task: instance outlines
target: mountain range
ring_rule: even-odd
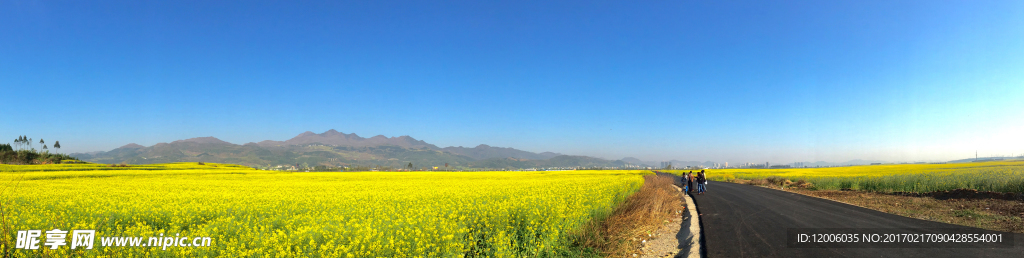
[[[347,134],[332,129],[323,133],[318,134],[308,131],[286,141],[278,141],[266,140],[255,144],[265,147],[314,144],[355,147],[396,146],[405,148],[422,149],[430,149],[435,150],[440,149],[436,146],[425,142],[421,140],[417,140],[409,136],[389,137],[379,135],[368,138],[364,138],[357,135],[355,133]]]
[[[483,144],[470,148],[460,146],[443,148],[409,136],[388,137],[381,135],[365,138],[352,133],[346,134],[332,129],[320,134],[307,131],[285,141],[266,140],[238,145],[212,137],[200,137],[146,146],[130,143],[107,152],[74,153],[70,155],[85,161],[112,164],[120,163],[141,164],[180,162],[202,162],[229,163],[257,167],[296,166],[349,166],[407,168],[410,163],[417,169],[448,165],[464,169],[503,169],[593,167],[624,167],[628,165],[652,167],[661,167],[663,163],[658,161],[645,161],[630,156],[619,160],[609,160],[592,157],[567,155],[550,152],[537,153],[504,147],[496,147]],[[791,163],[787,165],[822,166],[866,165],[885,161],[852,160],[845,162],[817,162]],[[671,160],[673,167],[714,167],[716,162]],[[966,159],[951,162],[970,162],[974,159]],[[734,167],[741,164],[730,164]]]
[[[256,143],[234,144],[212,137],[201,137],[156,144],[148,147],[133,143],[105,152],[75,153],[71,155],[86,161],[112,164],[116,163],[143,164],[178,162],[201,162],[230,163],[256,167],[297,166],[303,167],[320,166],[383,166],[395,168],[407,168],[410,163],[417,169],[448,165],[458,168],[467,169],[510,169],[564,167],[621,167],[629,163],[621,160],[614,161],[591,157],[566,155],[549,152],[536,153],[512,148],[494,147],[483,144],[470,148],[460,146],[441,148],[410,136],[388,137],[380,135],[366,138],[353,134],[345,134],[332,129],[323,133],[305,132],[285,141],[266,140]]]

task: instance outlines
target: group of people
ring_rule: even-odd
[[[694,183],[698,184],[697,185],[697,195],[703,194],[706,190],[707,181],[706,176],[704,170],[702,170],[695,176],[691,170],[688,174],[684,174],[682,179],[686,181],[686,186],[685,192],[690,193],[693,189]]]

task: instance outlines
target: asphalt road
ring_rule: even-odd
[[[893,233],[905,229],[919,230],[941,228],[932,232],[941,233],[946,229],[972,229],[967,227],[903,217],[827,200],[761,187],[721,182],[711,182],[708,186],[708,192],[703,195],[692,194],[700,214],[706,257],[930,257],[1024,257],[1024,234],[1014,234],[1014,248],[881,248],[867,247],[845,248],[797,248],[787,246],[787,230],[794,228],[870,228],[893,229]]]

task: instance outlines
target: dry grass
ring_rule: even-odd
[[[584,248],[590,248],[598,251],[607,257],[631,257],[635,250],[639,249],[642,241],[650,238],[650,234],[658,229],[667,220],[685,210],[680,194],[673,186],[673,178],[668,176],[649,175],[644,177],[645,182],[642,188],[623,203],[606,219],[602,221],[594,221],[584,226],[577,238],[577,244]]]
[[[792,182],[784,178],[776,176],[772,176],[765,179],[767,182],[773,185],[784,185],[788,183],[792,183]]]
[[[743,184],[759,186],[764,186],[772,188],[796,188],[805,189],[814,187],[813,183],[808,182],[802,179],[795,182],[779,177],[770,177],[765,179],[753,179],[749,180],[741,179],[735,179],[728,181],[734,183]]]
[[[755,179],[749,180],[737,179],[734,181],[739,182],[744,184],[753,185],[761,185],[759,186],[769,185],[769,183],[767,180],[763,179]]]
[[[808,182],[803,179],[801,179],[794,183],[793,184],[794,187],[803,188],[810,188],[814,186],[812,183]]]

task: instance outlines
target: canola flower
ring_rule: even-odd
[[[7,239],[15,239],[15,230],[38,229],[96,229],[98,238],[106,236],[127,236],[150,237],[162,234],[213,238],[211,247],[174,247],[165,249],[146,247],[101,247],[98,239],[93,250],[69,249],[16,250],[4,245],[3,252],[17,256],[172,257],[533,257],[554,256],[567,248],[569,233],[594,218],[608,214],[643,183],[642,175],[650,172],[628,171],[481,172],[435,172],[287,173],[263,171],[223,164],[177,163],[147,166],[135,166],[123,169],[94,165],[0,166],[0,183],[8,187],[1,199],[12,232],[7,232]]]
[[[998,161],[994,162],[981,162],[942,164],[905,164],[815,168],[755,169],[718,169],[706,170],[710,180],[725,181],[732,179],[756,179],[776,176],[795,181],[801,179],[813,183],[815,188],[832,190],[847,189],[886,192],[928,192],[961,189],[973,189],[981,191],[1024,193],[1024,161]],[[675,170],[671,173],[680,174],[689,172],[689,170]]]

